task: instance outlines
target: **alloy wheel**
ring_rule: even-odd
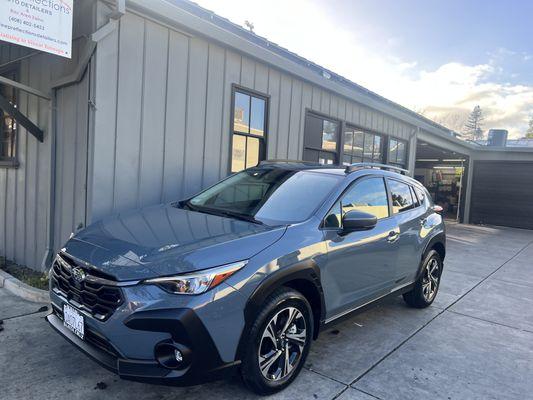
[[[305,318],[297,308],[293,307],[286,307],[276,313],[267,324],[262,335],[261,340],[259,345],[258,358],[259,367],[262,374],[267,380],[276,381],[283,379],[289,375],[298,365],[301,359],[307,340],[307,330]]]
[[[432,300],[436,293],[438,288],[440,276],[440,270],[438,260],[433,258],[428,261],[425,267],[424,272],[422,283],[422,287],[424,299],[428,302]]]

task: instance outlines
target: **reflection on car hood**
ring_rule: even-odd
[[[195,271],[250,258],[282,237],[287,227],[271,227],[254,223],[185,210],[168,205],[159,205],[105,219],[90,226],[76,234],[65,246],[65,252],[87,263],[118,280],[144,279],[157,276],[162,276]]]

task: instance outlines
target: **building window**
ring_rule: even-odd
[[[399,139],[389,138],[388,155],[388,163],[394,165],[401,167],[405,167],[407,162],[407,142]]]
[[[309,161],[319,162],[323,164],[333,164],[337,162],[337,156],[339,137],[339,129],[340,125],[338,121],[331,120],[311,113],[306,114],[304,142],[304,160]]]
[[[259,162],[265,158],[266,152],[266,130],[268,107],[268,97],[253,93],[240,88],[234,88],[233,95],[232,149],[231,156],[231,172],[237,172],[250,167],[256,166]]]
[[[4,165],[16,165],[16,150],[17,128],[17,122],[4,110],[0,109],[0,162]],[[17,90],[11,86],[0,84],[0,94],[12,104],[12,105],[17,106]],[[8,73],[2,73],[2,75],[10,79],[16,80],[16,72],[13,71]]]
[[[379,135],[367,132],[348,126],[344,133],[343,164],[350,164],[358,162],[382,162],[383,158],[382,151],[382,137]]]

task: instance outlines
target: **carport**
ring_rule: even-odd
[[[419,140],[417,143],[414,177],[427,188],[435,202],[443,207],[445,211],[445,215],[447,219],[462,221],[464,216],[464,208],[466,193],[466,186],[468,173],[469,155],[431,144],[425,141]]]

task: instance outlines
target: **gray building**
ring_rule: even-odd
[[[423,117],[230,22],[194,4],[176,0],[130,0],[126,1],[74,0],[73,58],[69,60],[0,41],[0,93],[16,110],[3,110],[0,152],[0,256],[36,269],[45,269],[54,253],[73,231],[117,212],[186,197],[230,174],[266,158],[301,159],[331,163],[367,161],[387,162],[405,167],[431,190],[438,202],[445,204],[449,216],[466,222],[485,223],[533,228],[533,148],[482,146],[460,140],[452,131]]]

